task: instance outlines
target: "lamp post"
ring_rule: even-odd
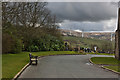
[[[84,36],[84,28],[82,31],[82,39]]]
[[[96,53],[97,49],[97,46],[94,46],[94,50]]]
[[[119,60],[120,60],[120,0],[118,3],[118,22],[117,29],[115,33],[115,58]]]
[[[113,34],[111,32],[111,42],[112,40]]]

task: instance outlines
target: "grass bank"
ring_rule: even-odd
[[[112,44],[111,49],[114,49],[115,45],[114,47],[114,41],[110,42],[112,41],[106,40],[95,39],[87,38],[78,37],[68,36],[63,36],[63,40],[68,41],[71,45],[72,47],[76,47],[76,44],[81,47],[87,47],[91,48],[93,46],[91,45],[96,45],[100,48],[103,49],[105,43],[106,44],[110,44],[111,43]],[[108,45],[108,47],[109,47],[109,46]]]
[[[103,53],[85,53],[88,54],[99,55],[113,55],[115,54]]]
[[[120,66],[104,66],[104,68],[105,68],[116,71],[116,72],[120,72]]]
[[[95,64],[103,64],[103,67],[107,69],[109,69],[113,71],[120,72],[120,64],[119,66],[120,62],[120,61],[112,57],[94,57],[90,59],[92,60],[91,61]],[[106,67],[106,65],[107,65],[107,66]]]
[[[92,57],[91,60],[94,64],[101,64],[114,65],[118,65],[120,62],[120,61],[119,61],[116,59],[112,57]]]
[[[29,56],[28,56],[30,52],[21,52],[23,53],[13,54],[3,54],[2,57],[2,78],[13,78],[29,61]],[[32,52],[33,55],[42,56],[52,55],[61,54],[81,54],[83,53],[79,53],[72,51],[48,51],[44,52]]]

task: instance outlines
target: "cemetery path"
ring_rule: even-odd
[[[93,65],[90,63],[89,62],[89,58],[92,56],[88,55],[62,55],[60,56],[50,56],[42,58],[40,58],[37,66],[33,65],[29,66],[21,75],[19,78],[118,78],[118,74],[116,74],[107,70],[105,70],[97,66]]]

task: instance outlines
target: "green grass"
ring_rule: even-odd
[[[119,61],[116,59],[112,57],[94,57],[90,59],[92,60],[91,61],[96,64],[101,64],[114,65],[118,65],[119,62],[120,64],[120,61]]]
[[[23,53],[13,54],[3,54],[2,57],[2,78],[13,78],[29,61],[29,55],[28,57],[29,52],[21,52]],[[33,55],[42,56],[52,55],[61,54],[80,54],[82,53],[78,53],[73,51],[48,51],[44,52],[32,52]]]
[[[25,66],[29,61],[28,54],[30,53],[25,52],[21,52],[23,53],[15,54],[3,54],[2,57],[2,78],[12,78]]]
[[[84,53],[80,53],[73,51],[47,51],[45,52],[32,52],[33,55],[44,56],[52,55],[56,55],[69,54],[82,54]]]
[[[120,61],[119,61],[116,59],[112,57],[95,57],[91,58],[91,61],[96,64],[104,64],[109,66],[104,66],[102,67],[107,68],[113,70],[117,72],[120,72],[120,64],[119,66],[120,62]]]
[[[120,72],[120,66],[104,66],[104,68],[107,68],[115,71]]]
[[[104,40],[97,39],[85,38],[78,37],[68,36],[63,36],[63,40],[67,40],[71,45],[71,46],[76,47],[76,44],[82,47],[87,47],[91,48],[91,45],[96,45],[100,48],[102,48],[105,43],[108,43],[106,44],[111,43],[112,43],[112,47],[111,45],[112,49],[114,49],[114,41],[110,42],[112,41]]]
[[[88,53],[86,54],[90,54],[101,55],[114,55],[114,54],[102,53]]]

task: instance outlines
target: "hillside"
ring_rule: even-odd
[[[114,49],[114,41],[110,42],[112,41],[104,40],[97,39],[85,38],[72,36],[62,36],[64,41],[67,42],[69,42],[71,46],[72,47],[76,47],[76,46],[88,48],[94,49],[92,48],[96,45],[98,48],[98,50],[113,51]]]
[[[110,39],[115,40],[115,32],[103,32],[105,31],[99,32],[101,31],[97,32],[94,31],[90,32],[82,32],[75,30],[77,31],[70,30],[66,30],[60,29],[62,35],[65,36],[69,36],[82,37],[95,39],[106,40],[110,40],[108,41],[112,40]]]

